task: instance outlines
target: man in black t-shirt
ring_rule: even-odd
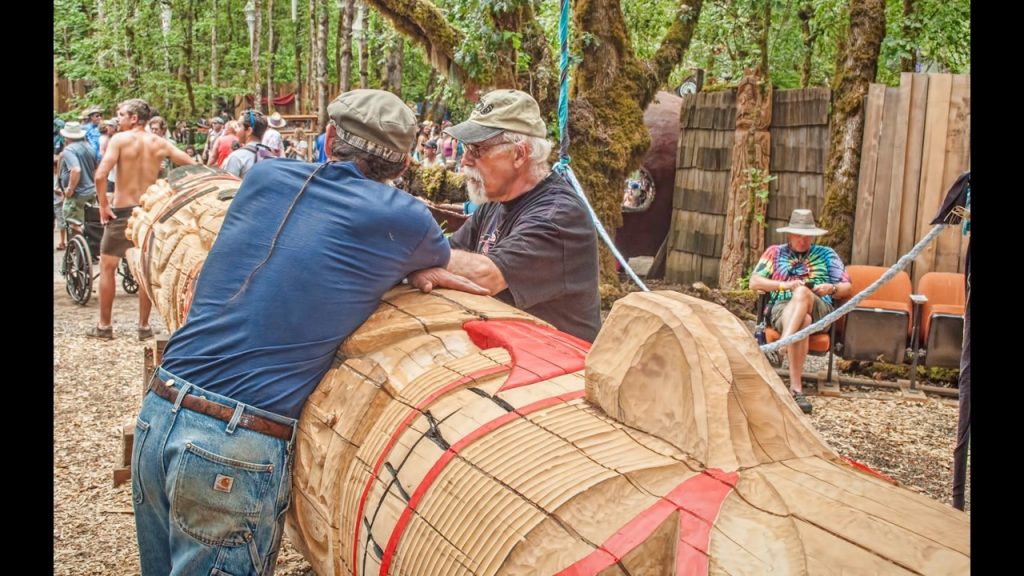
[[[444,130],[464,145],[462,170],[471,201],[483,204],[449,240],[453,252],[447,269],[489,289],[497,298],[553,324],[557,329],[592,343],[600,327],[600,300],[598,290],[598,258],[596,234],[583,203],[561,176],[552,172],[547,160],[551,149],[537,103],[528,93],[504,89],[484,94],[467,121]],[[409,278],[412,283],[426,291],[431,287],[424,271]]]

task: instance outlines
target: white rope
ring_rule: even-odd
[[[766,353],[775,351],[796,341],[823,330],[841,317],[891,279],[901,270],[907,266],[944,228],[947,224],[936,224],[908,253],[904,255],[877,280],[844,304],[816,322],[787,337],[781,339],[772,343],[760,346],[761,351]],[[769,318],[765,318],[765,322],[771,321]]]
[[[563,175],[583,202],[599,235],[622,267],[633,281],[642,291],[646,292],[650,290],[638,277],[618,250],[608,235],[604,227],[588,201],[579,184],[570,166],[564,162],[560,162],[554,166],[554,169]]]

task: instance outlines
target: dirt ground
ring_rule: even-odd
[[[119,281],[114,302],[114,340],[109,342],[85,338],[84,332],[97,321],[98,294],[85,307],[73,304],[57,271],[61,253],[54,252],[54,514],[53,519],[54,575],[114,575],[139,574],[129,482],[114,489],[111,475],[121,456],[120,427],[134,422],[143,389],[143,343],[136,341],[137,298],[124,292]],[[816,428],[837,451],[893,477],[910,488],[949,503],[957,413],[956,401],[931,398],[924,402],[907,402],[886,391],[853,392],[852,398],[809,397],[815,409],[811,419]],[[309,566],[286,540],[279,558],[277,575],[288,576],[312,574]],[[158,334],[166,331],[155,311],[151,324]]]

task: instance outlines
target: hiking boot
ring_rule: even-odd
[[[88,337],[100,339],[105,340],[110,340],[114,339],[112,327],[102,328],[95,326],[84,334]]]
[[[794,390],[790,390],[794,400],[800,409],[806,414],[811,414],[813,408],[809,401],[805,398],[803,394]]]

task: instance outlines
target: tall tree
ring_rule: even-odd
[[[903,36],[908,42],[912,46],[916,45],[917,30],[919,29],[915,17],[915,4],[914,0],[903,0],[903,27],[902,25]],[[901,58],[901,64],[900,68],[902,72],[915,72],[917,61],[917,49],[910,49],[905,52]]]
[[[318,9],[317,44],[317,51],[314,56],[316,62],[317,102],[318,125],[322,129],[326,126],[327,120],[328,90],[327,56],[326,47],[328,37],[329,15],[327,9],[327,0],[322,0],[323,4]]]
[[[611,235],[621,223],[621,185],[628,174],[637,168],[651,141],[643,127],[643,111],[678,64],[688,46],[701,11],[703,0],[679,0],[675,17],[653,56],[644,60],[636,56],[626,26],[619,0],[582,0],[572,6],[572,19],[577,33],[573,52],[586,55],[575,72],[569,108],[572,165],[600,220]],[[494,27],[511,33],[497,35],[497,46],[484,46],[483,35],[467,36],[467,32],[452,26],[435,6],[423,0],[369,0],[398,30],[423,47],[435,69],[464,83],[469,94],[479,87],[517,86],[534,94],[552,126],[557,98],[557,73],[539,63],[555,61],[530,2],[486,3]],[[618,283],[611,256],[605,251],[602,258],[603,291],[608,295],[618,294]],[[495,55],[504,66],[489,65],[488,54]]]
[[[262,110],[261,102],[262,98],[260,67],[262,20],[261,0],[255,0],[255,20],[253,33],[252,58],[253,92],[254,103],[253,108],[257,110]]]
[[[314,98],[316,94],[316,74],[319,50],[317,45],[318,41],[317,25],[319,21],[317,17],[317,13],[319,4],[318,0],[309,0],[308,5],[308,27],[310,47],[309,52],[310,56],[307,60],[307,91],[309,102],[306,108],[307,114],[315,108]],[[319,127],[323,128],[323,124]]]
[[[360,3],[358,7],[359,35],[359,60],[360,88],[365,89],[369,87],[369,44],[368,40],[369,28],[369,12],[364,4]]]
[[[301,114],[303,110],[304,95],[303,84],[302,50],[301,21],[298,16],[298,0],[292,0],[292,15],[294,42],[293,41],[295,76],[296,108],[297,112]]]
[[[387,53],[386,61],[385,84],[387,90],[401,96],[402,92],[402,65],[404,58],[404,38],[397,36],[392,39],[391,46]]]
[[[182,45],[184,56],[184,71],[183,78],[186,88],[189,106],[189,115],[194,117],[197,112],[195,94],[193,84],[193,60],[194,56],[193,37],[193,27],[195,19],[195,0],[187,0],[185,19],[183,28],[184,36],[184,40]]]
[[[803,41],[804,55],[801,64],[801,71],[800,88],[807,88],[810,84],[814,46],[820,31],[812,31],[811,21],[815,14],[815,8],[809,1],[802,5],[798,11],[798,18],[801,23],[801,32]]]
[[[850,0],[848,32],[838,52],[832,91],[833,100],[829,150],[824,177],[826,197],[824,211],[821,219],[822,227],[830,231],[823,241],[832,247],[844,261],[850,262],[852,250],[853,223],[864,126],[864,104],[869,85],[875,79],[881,45],[885,34],[885,0]]]
[[[211,38],[210,59],[210,84],[215,95],[218,85],[218,60],[217,27],[218,0],[213,0],[212,5],[212,10],[211,29],[210,34]],[[218,112],[215,99],[211,99],[211,114],[216,115]]]
[[[274,57],[277,47],[274,32],[274,25],[273,10],[274,0],[267,0],[267,29],[268,33],[267,80],[267,114],[275,112],[273,83],[274,81]]]
[[[352,55],[352,39],[354,0],[342,0],[342,4],[339,33],[341,46],[341,57],[339,67],[339,93],[350,91],[351,81]]]

